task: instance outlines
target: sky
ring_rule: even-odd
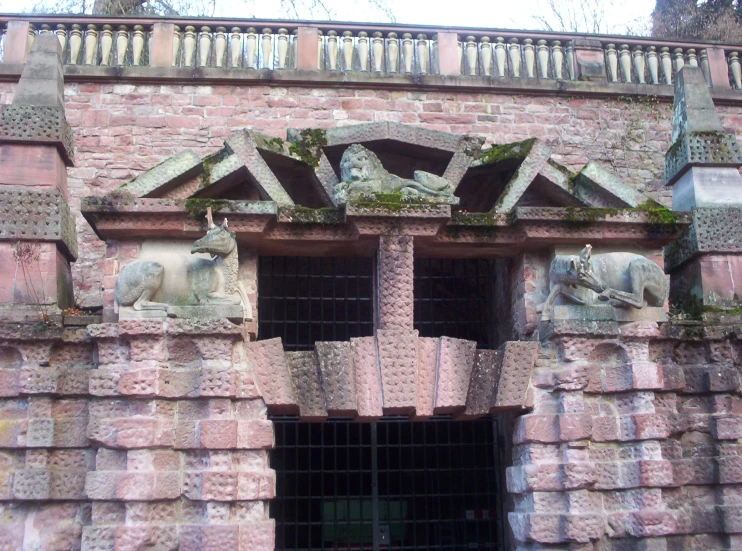
[[[543,29],[543,25],[534,19],[534,15],[546,12],[546,0],[386,0],[396,18],[396,22],[412,24],[485,28]],[[601,0],[592,0],[603,3],[608,33],[625,33],[626,26],[634,24],[638,18],[647,20],[654,6],[654,0],[624,0],[620,2]],[[236,17],[281,18],[282,13],[278,0],[217,0],[215,16]],[[388,22],[380,13],[363,0],[322,0],[334,15],[331,19],[341,21]],[[37,0],[0,0],[0,13],[28,11]],[[554,0],[558,2],[579,2],[582,0]]]

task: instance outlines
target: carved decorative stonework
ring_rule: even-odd
[[[729,207],[725,208],[701,208],[692,210],[693,222],[678,239],[665,248],[665,267],[667,271],[671,271],[699,253],[742,253],[742,225],[738,222],[742,217],[742,208]]]
[[[60,191],[56,190],[43,191],[0,188],[0,241],[13,241],[17,240],[32,241],[55,241],[62,245],[65,253],[72,260],[77,260],[77,241],[75,220]]]
[[[65,117],[64,108],[20,105],[5,105],[0,107],[0,143],[13,143],[55,145],[64,159],[66,165],[72,166],[74,159],[74,154],[71,128]]]
[[[680,176],[684,168],[693,166],[736,167],[742,164],[742,152],[733,134],[718,132],[690,132],[680,136],[676,142],[672,145],[665,158],[665,178],[669,186],[673,184]]]

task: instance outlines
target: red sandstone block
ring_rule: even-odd
[[[516,421],[513,440],[515,444],[520,444],[528,442],[559,442],[559,420],[557,415],[537,415],[531,414],[519,417]]]
[[[742,456],[727,456],[725,457],[719,457],[715,459],[718,470],[718,482],[721,484],[738,484],[742,483]]]
[[[239,551],[274,551],[275,545],[275,530],[274,519],[263,521],[244,523],[239,524]]]
[[[592,418],[592,437],[595,442],[603,442],[619,440],[619,417],[610,415],[612,416],[596,416]]]
[[[592,424],[592,419],[590,414],[562,414],[557,416],[559,425],[559,441],[570,441],[586,439],[590,437]]]
[[[630,364],[633,378],[632,387],[636,390],[660,390],[664,387],[663,371],[662,366],[656,363],[648,361],[635,361]]]
[[[159,384],[158,369],[140,369],[132,371],[121,373],[118,385],[119,392],[124,395],[148,396],[153,397],[158,394]]]
[[[596,482],[595,462],[577,461],[575,462],[562,464],[563,473],[562,482],[564,489],[576,490],[578,489],[589,488]]]
[[[201,481],[201,487],[200,496],[187,496],[193,499],[198,499],[206,501],[234,501],[237,499],[238,477],[238,473],[234,472],[203,472],[199,474]]]
[[[200,420],[199,426],[200,443],[202,447],[209,449],[231,449],[237,447],[237,421],[233,420],[220,420]]]
[[[564,541],[561,530],[562,520],[562,515],[556,514],[514,513],[508,513],[508,519],[514,535],[517,540],[525,542],[530,541],[541,543],[559,543]]]
[[[244,449],[271,449],[274,445],[274,434],[272,421],[256,419],[258,420],[244,420],[238,421],[237,447]]]
[[[15,369],[0,369],[0,397],[9,397],[18,396],[19,390],[19,372]]]
[[[143,448],[155,446],[155,440],[157,420],[150,418],[136,416],[131,418],[121,419],[116,422],[117,435],[116,436],[116,445],[124,448]]]
[[[200,530],[200,546],[197,548],[193,548],[193,551],[217,551],[234,550],[238,549],[239,541],[239,526],[235,525],[209,525],[198,527]],[[181,545],[180,551],[187,551]]]
[[[716,439],[723,440],[734,440],[742,438],[742,416],[730,416],[728,417],[713,417],[711,423],[712,434]]]
[[[143,472],[120,472],[116,478],[115,491],[115,498],[128,501],[148,501],[155,498],[155,473],[151,472],[147,473]]]
[[[676,533],[677,529],[677,524],[675,516],[671,511],[656,509],[642,509],[642,510],[629,512],[627,516],[627,524],[626,529],[628,534],[635,537],[653,537],[670,535]]]
[[[238,479],[237,500],[263,500],[272,499],[275,495],[275,472],[271,470],[260,472],[239,472]]]
[[[359,419],[374,419],[382,416],[382,406],[381,389],[377,364],[377,349],[374,337],[351,338],[351,353],[355,369],[358,415]]]
[[[673,471],[671,463],[666,460],[643,460],[639,462],[641,477],[641,485],[647,487],[661,487],[673,485]]]
[[[635,435],[637,440],[650,439],[663,439],[668,437],[669,433],[667,426],[665,417],[660,414],[646,413],[648,414],[637,414],[632,416],[636,429]]]

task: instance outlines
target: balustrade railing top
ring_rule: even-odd
[[[739,56],[742,46],[707,42],[682,42],[649,38],[492,29],[469,29],[403,25],[297,21],[263,21],[238,19],[149,18],[50,15],[43,16],[0,16],[2,64],[10,65],[23,63],[35,36],[40,33],[55,33],[62,44],[64,64],[89,66],[210,68],[228,70],[287,70],[371,73],[381,79],[394,75],[475,77],[532,84],[544,81],[572,81],[655,85],[672,84],[674,74],[686,64],[701,67],[708,85],[718,90],[742,90],[742,74]]]

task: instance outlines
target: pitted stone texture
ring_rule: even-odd
[[[58,190],[42,191],[19,189],[0,189],[0,241],[57,241],[69,260],[77,260],[77,237],[74,217],[71,213],[62,193]]]
[[[649,198],[595,162],[590,161],[585,166],[575,177],[572,183],[573,193],[578,200],[592,207],[617,208],[635,208],[648,200]]]
[[[133,180],[121,186],[118,191],[131,194],[136,197],[157,197],[195,176],[202,168],[202,161],[196,154],[189,150],[185,150],[140,175]]]
[[[465,407],[471,374],[475,362],[476,342],[446,337],[441,337],[437,364],[435,398],[435,413],[450,413],[458,411]]]
[[[514,208],[518,201],[523,195],[536,177],[551,155],[551,149],[547,143],[537,139],[532,145],[526,157],[515,172],[502,193],[495,203],[494,212],[509,212]]]
[[[72,166],[74,162],[74,153],[71,128],[65,117],[64,110],[60,108],[17,105],[5,105],[0,107],[0,143],[13,143],[43,145],[53,145],[57,147],[67,166]]]
[[[352,358],[350,342],[316,342],[315,347],[319,364],[326,402],[327,412],[332,415],[357,415],[356,386],[356,380],[355,369]]]
[[[503,354],[501,350],[477,350],[473,369],[471,375],[466,399],[465,416],[471,417],[488,414],[493,404],[499,378]]]
[[[327,411],[325,397],[320,374],[319,362],[315,351],[304,351],[300,352],[287,352],[286,355],[289,372],[292,378],[301,417],[308,420],[319,420],[327,417]]]
[[[436,338],[422,337],[418,339],[418,375],[417,394],[416,417],[422,419],[433,416],[434,412],[434,407],[436,384],[436,378],[440,340]]]
[[[528,387],[539,346],[537,342],[529,341],[508,341],[503,348],[503,356],[497,390],[493,406],[497,408],[522,408],[525,404]]]
[[[384,413],[413,413],[417,402],[417,391],[418,383],[417,372],[418,352],[417,348],[418,336],[418,331],[384,330],[379,329],[377,333],[378,358],[381,376]]]
[[[742,208],[729,207],[709,208],[700,207],[692,210],[693,222],[676,241],[666,247],[664,253],[666,271],[671,272],[698,253],[738,253],[742,252]]]
[[[378,300],[379,304],[379,329],[387,329],[408,330],[413,328],[413,298],[414,246],[413,237],[405,235],[381,235],[379,239],[379,264],[378,268],[379,278]]]
[[[382,393],[381,378],[376,341],[374,337],[351,338],[351,356],[355,371],[355,382],[358,413],[358,418],[362,420],[372,420],[382,416]]]
[[[673,185],[691,167],[705,166],[710,167],[729,167],[734,168],[742,166],[742,152],[735,136],[727,133],[714,131],[715,132],[693,132],[681,135],[676,142],[672,145],[665,158],[665,177],[667,185]]]
[[[263,398],[267,406],[275,411],[296,412],[297,401],[286,358],[280,337],[267,340],[245,343],[245,349],[249,363],[252,367]]]

